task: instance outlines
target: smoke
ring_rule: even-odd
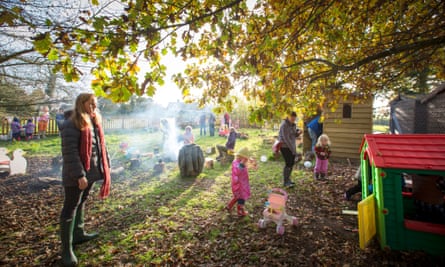
[[[183,132],[185,127],[189,125],[194,128],[198,126],[199,118],[202,113],[211,113],[210,106],[204,109],[200,109],[197,104],[188,104],[180,102],[172,102],[166,107],[161,106],[155,102],[138,100],[126,104],[125,108],[121,105],[117,105],[109,101],[100,100],[100,107],[103,120],[104,129],[107,134],[117,134],[125,136],[121,142],[128,142],[128,152],[133,158],[140,154],[142,159],[147,153],[153,153],[156,159],[162,159],[167,162],[176,162],[178,159],[179,151],[183,145]],[[113,149],[119,149],[118,147]]]
[[[180,148],[183,146],[183,141],[178,138],[179,137],[178,132],[176,125],[176,119],[174,118],[165,118],[163,122],[163,127],[165,127],[164,138],[163,149],[164,159],[172,161],[177,161],[179,153]]]

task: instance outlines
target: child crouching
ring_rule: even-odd
[[[28,119],[27,124],[22,127],[25,128],[26,141],[27,139],[28,141],[32,139],[35,129],[35,124],[34,124],[32,119]]]
[[[245,202],[251,195],[250,191],[249,176],[247,166],[250,156],[249,150],[245,147],[240,150],[236,153],[236,157],[232,164],[232,170],[231,185],[232,189],[233,197],[226,207],[226,209],[230,212],[235,204],[237,202],[237,212],[238,216],[245,216],[249,214],[244,208]]]
[[[314,170],[314,178],[318,180],[319,179],[323,180],[327,178],[328,164],[328,160],[330,156],[331,152],[330,145],[331,147],[331,143],[329,138],[326,134],[322,134],[318,139],[314,149],[315,150],[316,158],[316,162]]]

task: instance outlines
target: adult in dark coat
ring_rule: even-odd
[[[280,151],[285,161],[285,166],[283,169],[283,177],[284,183],[283,183],[285,187],[291,187],[295,185],[290,178],[295,162],[295,158],[297,154],[296,149],[296,139],[302,132],[297,128],[295,123],[297,116],[295,112],[291,112],[287,118],[283,120],[280,126],[279,133],[279,141],[281,145]]]
[[[85,204],[91,189],[96,181],[104,180],[100,192],[100,197],[104,198],[108,196],[110,188],[110,178],[109,159],[106,148],[103,131],[101,125],[101,119],[99,114],[96,109],[97,101],[94,95],[85,93],[79,95],[76,100],[75,107],[70,118],[64,122],[62,130],[62,146],[63,168],[62,173],[64,192],[65,193],[63,206],[60,218],[60,227],[62,246],[62,266],[73,266],[77,265],[78,261],[73,251],[73,245],[82,243],[97,237],[98,233],[90,234],[84,232],[84,218]]]

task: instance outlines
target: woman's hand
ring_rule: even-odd
[[[296,132],[296,137],[299,137],[303,132],[299,129],[297,127]]]
[[[79,189],[83,191],[84,190],[88,187],[88,181],[86,177],[83,177],[79,179],[78,180]]]

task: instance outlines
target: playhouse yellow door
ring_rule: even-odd
[[[373,193],[365,199],[358,203],[358,217],[359,231],[359,235],[360,249],[364,249],[372,238],[376,235],[376,231],[375,208],[375,198]]]

